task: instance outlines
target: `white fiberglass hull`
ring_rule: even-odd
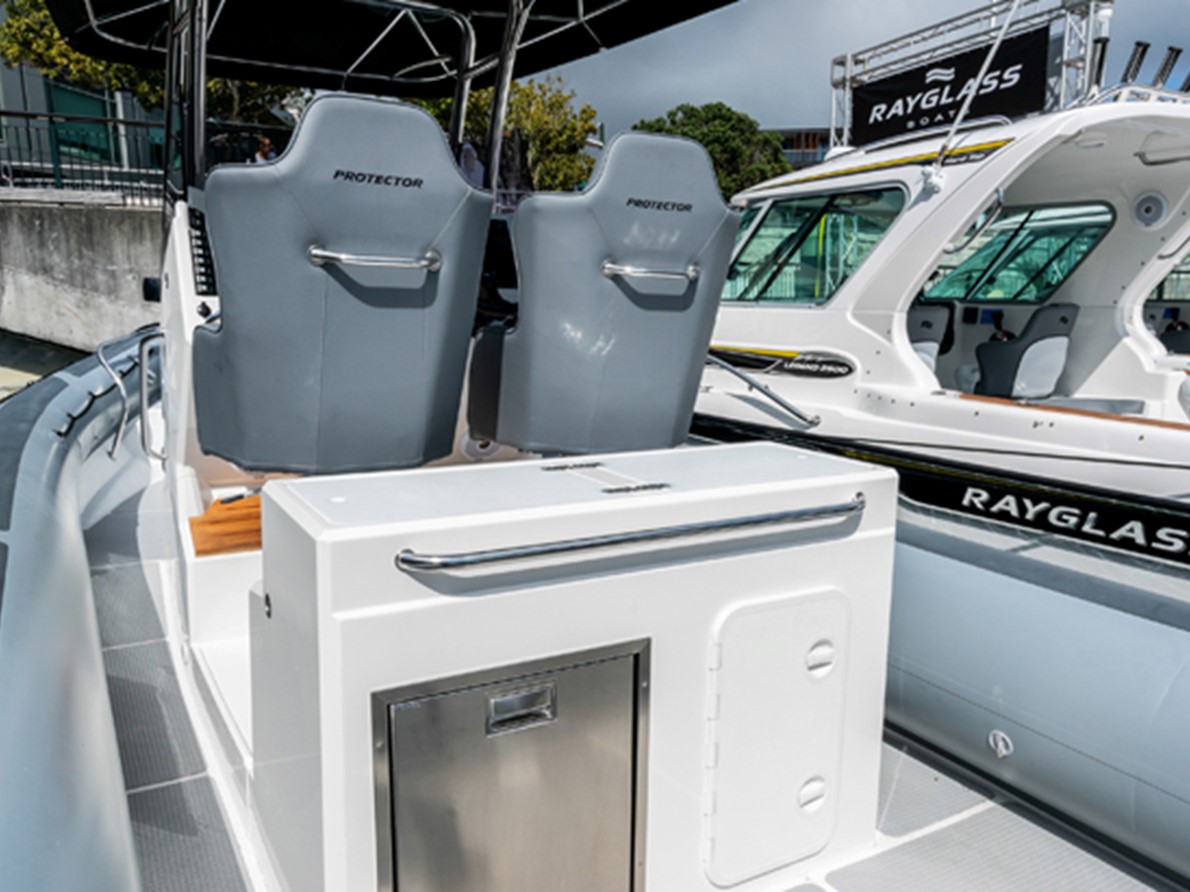
[[[830,387],[776,375],[761,375],[756,378],[805,413],[821,419],[813,428],[799,423],[762,395],[723,381],[721,374],[710,369],[696,409],[702,415],[757,425],[834,444],[847,443],[983,467],[994,473],[1018,474],[1160,498],[1177,499],[1190,496],[1190,424],[1061,407],[973,397],[952,392],[917,393],[878,387],[849,388],[836,394]]]

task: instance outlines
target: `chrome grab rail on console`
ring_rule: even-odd
[[[148,404],[148,363],[150,346],[154,340],[161,339],[164,343],[164,332],[156,331],[142,337],[139,343],[140,378],[139,387],[140,409],[140,438],[142,449],[149,457],[165,462],[167,456],[164,451],[157,451],[152,446],[152,439],[149,425]]]
[[[358,255],[330,251],[316,245],[311,245],[308,249],[308,259],[312,265],[319,266],[329,262],[339,265],[414,270],[423,269],[432,272],[438,271],[442,265],[442,257],[434,251],[430,251],[422,258],[409,258],[369,255]]]
[[[461,569],[516,560],[557,555],[627,544],[675,539],[701,534],[788,523],[797,523],[847,517],[864,512],[866,501],[864,495],[859,492],[850,502],[805,509],[796,509],[772,513],[559,541],[535,545],[519,546],[449,555],[423,555],[404,548],[395,558],[396,567],[407,573],[426,573]]]
[[[633,278],[645,278],[686,281],[692,282],[697,280],[700,274],[699,267],[695,264],[691,264],[684,270],[654,270],[628,265],[616,264],[609,260],[605,260],[601,268],[604,276],[610,278],[618,276]]]
[[[815,427],[821,423],[821,417],[817,415],[808,415],[795,407],[755,378],[716,356],[709,353],[705,359],[733,375],[755,389],[808,428]]]

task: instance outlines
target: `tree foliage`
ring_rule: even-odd
[[[780,136],[776,133],[760,131],[758,123],[749,116],[733,109],[720,101],[699,106],[682,104],[667,112],[664,117],[640,121],[633,128],[638,130],[679,135],[694,139],[705,146],[713,162],[721,191],[727,198],[752,185],[790,170],[790,165],[782,153]]]
[[[586,103],[576,111],[572,105],[574,91],[564,92],[559,79],[548,78],[543,82],[530,81],[525,86],[517,85],[510,99],[506,128],[521,134],[527,166],[533,189],[566,191],[574,189],[588,178],[594,166],[594,158],[585,151],[586,140],[596,134],[596,110]]]
[[[519,184],[535,190],[570,191],[582,184],[590,176],[595,160],[584,150],[587,140],[596,134],[596,110],[587,103],[576,110],[573,105],[574,91],[563,91],[560,78],[548,77],[542,81],[514,82],[509,97],[508,111],[505,120],[501,173],[502,180],[510,188]],[[487,141],[494,89],[487,88],[471,92],[469,97],[464,132],[464,139],[482,150]],[[452,99],[421,101],[446,128],[451,115]]]
[[[0,26],[0,57],[10,65],[27,64],[49,77],[97,90],[128,91],[147,109],[160,109],[164,100],[164,72],[93,59],[72,49],[62,37],[43,0],[3,0],[8,17]],[[208,81],[207,112],[209,117],[230,121],[262,123],[277,121],[271,111],[278,106],[291,103],[298,91],[291,87],[216,79]]]

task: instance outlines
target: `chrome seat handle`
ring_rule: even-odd
[[[692,263],[684,270],[655,270],[628,265],[615,264],[610,260],[605,260],[602,265],[602,272],[605,277],[612,278],[618,276],[632,278],[642,278],[685,281],[693,282],[699,278],[700,272],[699,267]]]
[[[310,263],[315,266],[321,266],[327,263],[333,263],[337,265],[415,270],[423,269],[432,272],[438,271],[442,265],[442,257],[434,251],[429,251],[425,256],[418,258],[397,257],[373,255],[358,255],[347,253],[330,251],[317,245],[311,245],[307,252]]]
[[[396,555],[396,567],[407,573],[426,573],[462,569],[504,562],[576,552],[627,544],[682,538],[702,534],[789,523],[802,523],[822,520],[843,518],[862,513],[866,504],[865,496],[860,492],[849,502],[824,506],[635,531],[551,542],[534,545],[517,546],[449,555],[423,555],[405,548]]]

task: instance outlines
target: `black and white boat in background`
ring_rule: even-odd
[[[1174,270],[1190,248],[1186,170],[1190,162],[1190,97],[1165,85],[1179,56],[1172,51],[1151,86],[1090,87],[1064,109],[1015,120],[955,119],[964,88],[929,81],[939,72],[971,67],[970,84],[987,55],[987,21],[982,52],[924,63],[917,34],[888,43],[902,54],[883,65],[899,72],[886,88],[937,109],[950,97],[947,126],[906,130],[858,150],[841,150],[818,166],[756,186],[737,197],[748,215],[747,229],[735,256],[713,340],[717,354],[744,368],[816,423],[795,419],[718,368],[708,369],[699,411],[994,468],[1164,498],[1190,493],[1190,470],[1185,459],[1190,395],[1183,362],[1159,339],[1181,317],[1179,300],[1145,300]],[[866,81],[853,65],[849,86],[860,136],[865,113],[882,124],[913,101],[863,98],[881,84],[879,66]],[[1043,88],[1050,41],[1034,45],[1047,20],[1025,3],[1003,45],[1041,53],[1031,74]],[[1018,56],[997,54],[984,71],[984,85],[1005,84],[1004,70],[1024,79]],[[1089,33],[1103,2],[1084,9],[1083,40],[1096,46]],[[1000,17],[1014,5],[1005,1],[966,18]],[[1098,66],[1091,52],[1065,65],[1089,73]],[[1070,11],[1057,3],[1047,19],[1064,23]],[[856,59],[881,60],[879,47],[853,55]]]
[[[1190,100],[1165,86],[1179,55],[1171,50],[1151,86],[1137,85],[1138,55],[1123,86],[1103,91],[1095,85],[1105,46],[1096,33],[1112,4],[1021,4],[1017,19],[1002,18],[1019,4],[998,3],[935,28],[934,35],[973,26],[983,46],[948,58],[922,31],[839,62],[861,123],[886,125],[913,106],[946,125],[895,135],[743,192],[746,226],[733,261],[697,408],[696,433],[717,440],[773,439],[896,467],[902,479],[890,654],[888,719],[1089,826],[1185,873],[1190,766],[1181,740],[1190,732],[1190,432],[1185,362],[1161,338],[1180,314],[1178,300],[1145,300],[1171,274],[1190,246]],[[1085,64],[1065,68],[1089,79],[1064,108],[1015,120],[958,120],[962,91],[989,97],[1020,76],[1030,46],[1046,51],[1050,24],[1062,35],[1061,47],[1085,46]],[[988,52],[992,36],[1002,40],[1008,56]]]

